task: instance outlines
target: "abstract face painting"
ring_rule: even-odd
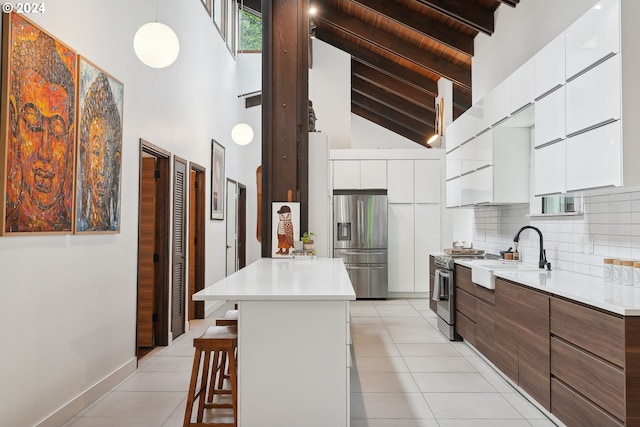
[[[5,155],[0,167],[2,171],[4,202],[2,206],[3,234],[26,232],[57,232],[68,233],[72,231],[76,89],[76,53],[18,14],[6,14],[3,24],[10,26],[3,43],[3,50],[7,56],[3,59],[8,62],[7,73],[2,76],[3,90],[3,104],[7,113],[3,115],[1,142]]]
[[[76,217],[75,232],[118,232],[120,225],[120,191],[123,108],[123,85],[88,61],[80,57],[80,68],[78,128],[78,148]]]

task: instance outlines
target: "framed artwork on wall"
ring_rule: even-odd
[[[83,57],[79,55],[78,113],[78,146],[76,182],[76,200],[75,233],[118,233],[120,229],[121,175],[121,165],[123,122],[123,84],[99,68]]]
[[[272,202],[272,247],[271,256],[274,258],[291,257],[291,252],[294,248],[294,243],[300,240],[300,203],[296,202]]]
[[[0,232],[5,235],[32,233],[56,233],[67,234],[72,232],[73,210],[76,122],[77,53],[20,14],[8,13],[3,15],[2,63],[0,122],[0,220],[2,224]]]
[[[202,3],[209,16],[213,15],[212,14],[212,0],[201,0]]]
[[[224,220],[224,193],[225,171],[225,148],[214,140],[212,140],[211,171],[211,220]]]

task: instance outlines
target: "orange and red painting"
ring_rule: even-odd
[[[76,53],[21,15],[11,13],[5,14],[3,23],[2,94],[0,149],[0,162],[2,201],[0,210],[3,234],[51,232],[72,233],[74,180],[76,84],[77,78]]]

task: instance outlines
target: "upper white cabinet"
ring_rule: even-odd
[[[526,107],[534,102],[534,62],[531,58],[520,67],[509,77],[510,81],[510,113],[512,114]]]
[[[539,148],[534,151],[534,194],[537,196],[562,193],[566,192],[566,140],[561,140],[546,146]]]
[[[362,189],[382,189],[387,188],[387,162],[384,160],[362,160],[360,167],[360,180]]]
[[[447,194],[447,207],[465,206],[490,203],[495,204],[526,203],[529,199],[529,170],[530,138],[531,132],[529,128],[503,126],[508,122],[474,138],[477,148],[476,153],[476,169],[459,177],[448,180],[446,184]]]
[[[388,167],[388,190],[387,194],[389,203],[414,203],[414,160],[388,160],[387,169]]]
[[[387,173],[385,160],[333,160],[333,189],[383,189],[387,188]]]
[[[620,54],[610,58],[566,84],[566,132],[568,136],[611,121],[618,120],[621,116],[621,89]]]
[[[561,87],[535,102],[535,146],[538,147],[545,144],[563,139],[565,135],[565,87]]]
[[[451,123],[447,129],[446,150],[448,152],[468,141],[476,135],[477,119],[473,114],[473,109],[470,108],[462,114],[452,123]]]
[[[493,126],[507,118],[508,118],[511,112],[511,102],[510,79],[507,78],[492,90],[484,99],[484,113],[488,119],[489,125]]]
[[[571,191],[610,186],[622,186],[622,170],[621,166],[622,158],[621,131],[621,123],[618,121],[575,136],[566,140],[566,176],[567,190]]]
[[[566,80],[569,81],[581,72],[602,60],[617,53],[620,49],[620,0],[602,0],[566,29]]]
[[[427,203],[440,204],[440,199],[441,183],[442,179],[441,174],[440,161],[436,160],[414,160],[414,199],[415,203]]]
[[[563,32],[548,44],[535,55],[533,59],[534,67],[534,97],[536,100],[548,93],[565,84],[565,33]]]
[[[360,160],[337,160],[333,162],[333,189],[360,189]]]

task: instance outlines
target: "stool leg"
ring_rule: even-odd
[[[185,410],[185,415],[183,425],[183,427],[189,427],[192,413],[195,396],[195,390],[200,366],[201,352],[196,349],[195,352],[189,391],[188,397]]]
[[[207,395],[207,403],[212,403],[214,398],[214,393],[216,382],[216,378],[217,372],[219,368],[219,351],[214,351],[213,363],[210,369],[210,380],[209,389]]]
[[[209,384],[209,374],[210,366],[211,350],[205,351],[205,356],[202,370],[201,381],[200,389],[198,393],[199,397],[198,410],[197,422],[201,423],[203,419],[204,410],[205,398],[207,392],[207,388]]]
[[[234,350],[229,350],[228,353],[230,381],[231,383],[232,400],[234,416],[234,426],[238,427],[237,426],[238,419],[237,395],[237,390],[238,386],[237,381],[237,364],[234,355]]]
[[[226,351],[222,351],[221,354],[220,370],[219,372],[217,388],[219,390],[223,390],[223,384],[225,376],[226,368],[227,368],[226,364],[229,362],[228,360]]]

